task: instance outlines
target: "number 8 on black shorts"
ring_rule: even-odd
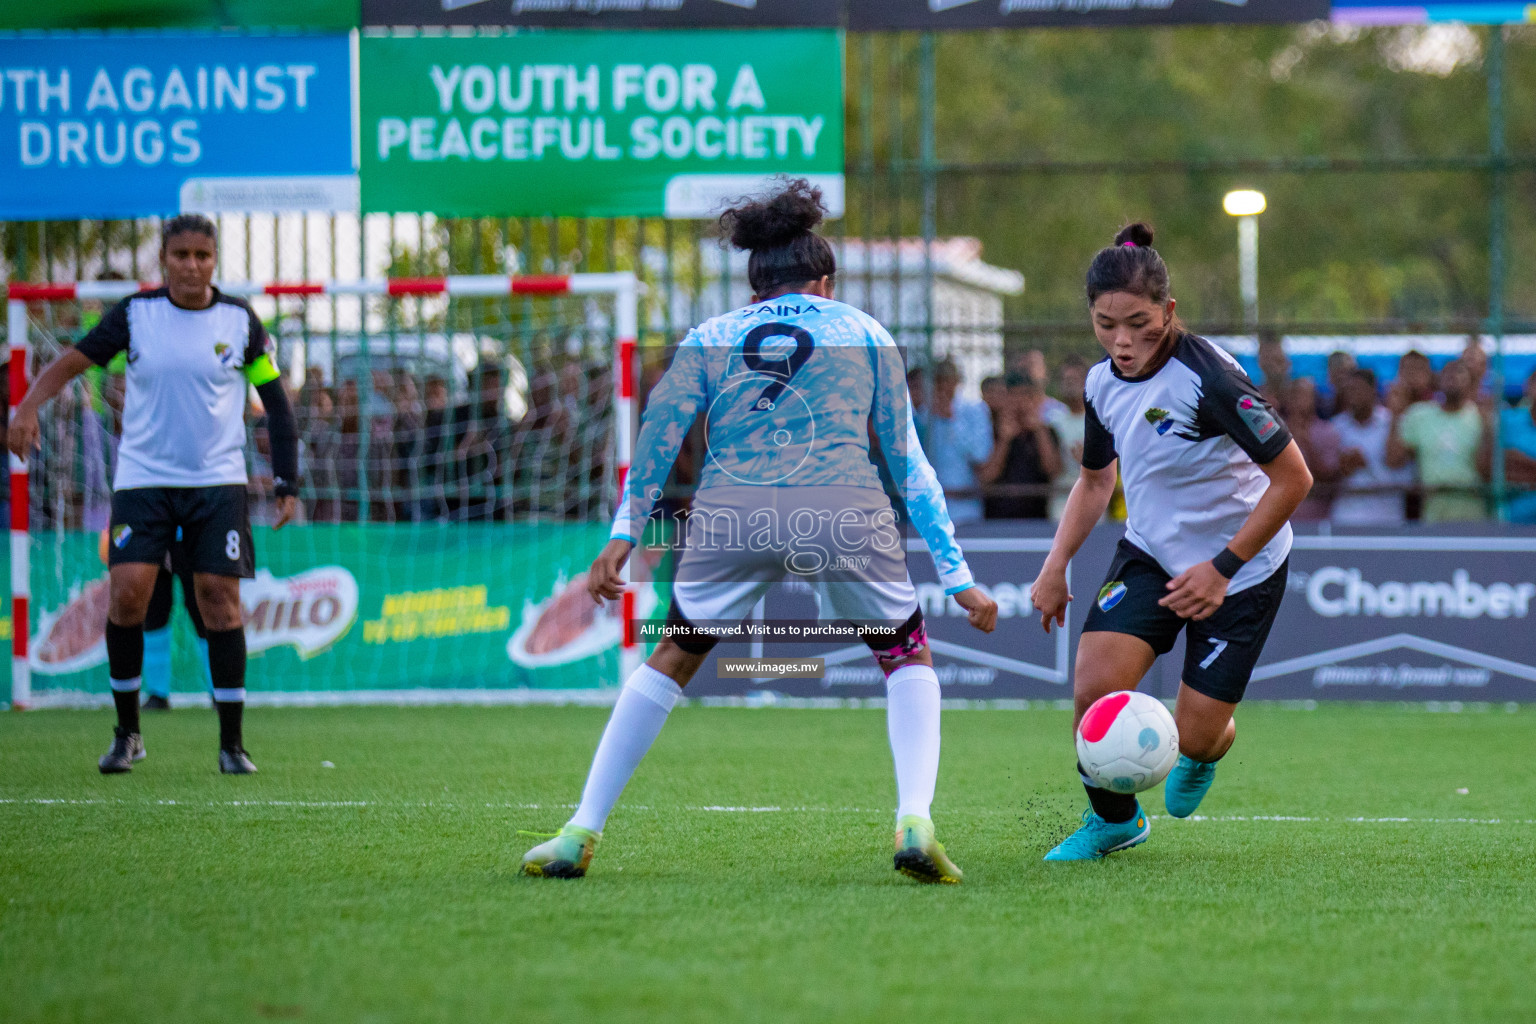
[[[254,578],[254,554],[245,484],[199,487],[146,487],[115,491],[112,498],[112,512],[109,539],[109,564],[144,563],[161,565],[179,527],[182,532],[183,552],[193,572],[241,578]]]

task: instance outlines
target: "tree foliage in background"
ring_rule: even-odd
[[[1343,170],[1315,173],[1218,171],[1201,166],[1210,160],[1331,159],[1464,159],[1488,152],[1486,30],[1451,25],[1365,30],[1317,24],[1303,26],[965,32],[936,35],[936,81],[937,233],[980,236],[988,261],[1025,272],[1027,293],[1008,302],[1014,321],[1082,324],[1081,275],[1093,253],[1128,219],[1153,221],[1186,317],[1207,329],[1235,326],[1240,317],[1234,224],[1220,211],[1221,196],[1232,187],[1258,187],[1270,198],[1260,229],[1260,315],[1270,323],[1354,328],[1472,328],[1488,313],[1490,175],[1479,169]],[[443,221],[418,244],[393,246],[392,274],[415,274],[637,269],[651,286],[645,323],[674,329],[667,293],[698,294],[710,285],[697,253],[708,223],[521,218]],[[909,33],[848,36],[848,218],[831,230],[879,238],[920,232],[918,35]],[[5,275],[39,278],[155,277],[156,223],[152,221],[0,223]],[[1511,329],[1536,328],[1536,171],[1521,169],[1509,175],[1507,297]],[[1536,28],[1509,28],[1506,58],[1507,149],[1515,158],[1536,159]]]
[[[1082,318],[1082,269],[1121,224],[1137,218],[1154,222],[1185,312],[1197,323],[1231,326],[1240,320],[1234,223],[1221,210],[1221,196],[1232,187],[1257,187],[1270,198],[1260,229],[1260,314],[1266,321],[1464,326],[1486,316],[1489,291],[1489,176],[1481,170],[1349,170],[1320,173],[1242,173],[1200,169],[1205,160],[1467,158],[1488,152],[1486,30],[1455,26],[1362,30],[1318,24],[1294,27],[1015,31],[945,34],[937,38],[936,156],[941,166],[936,231],[982,237],[988,261],[1025,271],[1028,291],[1010,306],[1013,317],[1050,322]],[[849,40],[850,233],[917,232],[920,208],[917,36]],[[1536,222],[1530,171],[1510,175],[1507,307],[1513,317],[1536,318]],[[1536,31],[1509,29],[1506,50],[1507,140],[1512,156],[1536,154]],[[1191,168],[1168,171],[1136,168],[1188,160]],[[903,173],[889,174],[893,158],[902,158]]]

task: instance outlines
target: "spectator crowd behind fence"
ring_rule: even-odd
[[[484,354],[461,378],[389,361],[307,366],[295,402],[301,442],[302,515],[308,522],[486,522],[530,518],[601,520],[609,514],[613,497],[609,452],[614,427],[611,364],[586,351],[523,360],[511,348]],[[1498,419],[1510,522],[1536,523],[1536,370],[1513,403],[1491,393],[1487,355],[1476,341],[1439,370],[1418,350],[1404,353],[1386,385],[1345,351],[1330,354],[1322,380],[1295,375],[1279,339],[1267,335],[1258,340],[1259,389],[1284,414],[1317,484],[1295,518],[1347,527],[1478,521],[1493,518],[1494,423]],[[964,372],[954,358],[912,367],[908,379],[920,435],[945,488],[954,520],[1058,518],[1078,471],[1084,419],[1082,389],[1089,359],[1071,353],[1050,373],[1042,353],[1031,350],[1008,355],[1004,372],[978,381],[980,401],[965,399]],[[52,406],[34,473],[33,505],[38,528],[101,529],[108,514],[110,473],[124,398],[121,373],[92,371]],[[265,422],[255,408],[247,448],[256,523],[273,519],[272,481]],[[697,427],[681,454],[659,514],[686,504],[707,443]],[[642,401],[666,367],[654,359],[643,372]]]

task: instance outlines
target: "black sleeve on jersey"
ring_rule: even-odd
[[[1273,461],[1290,443],[1293,437],[1284,423],[1243,371],[1203,348],[1211,342],[1186,336],[1177,355],[1199,373],[1202,391],[1197,411],[1194,435],[1180,434],[1190,440],[1203,440],[1223,435],[1230,437],[1255,463],[1263,465]]]
[[[1087,401],[1085,396],[1085,428],[1081,463],[1084,468],[1091,470],[1100,470],[1109,466],[1117,457],[1112,433],[1103,425],[1091,401]]]
[[[296,495],[298,475],[298,447],[296,422],[291,403],[280,378],[258,386],[256,390],[262,401],[266,414],[275,492],[280,497]]]
[[[244,366],[250,366],[268,352],[268,336],[262,323],[252,308],[248,304],[242,303],[245,307],[249,320],[248,337],[243,362]]]
[[[118,353],[128,351],[130,344],[130,336],[128,316],[129,299],[124,299],[112,307],[102,318],[75,346],[76,350],[83,354],[99,366],[106,366]]]

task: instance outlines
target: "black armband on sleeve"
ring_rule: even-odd
[[[275,493],[280,497],[297,495],[298,471],[298,443],[295,416],[288,396],[281,380],[277,379],[258,386],[257,390],[266,411]]]

